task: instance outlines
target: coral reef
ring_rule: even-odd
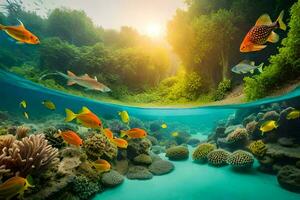
[[[106,186],[110,187],[114,187],[120,184],[124,181],[124,177],[118,172],[114,170],[110,170],[110,172],[104,173],[102,177],[101,182]]]
[[[132,160],[137,164],[141,164],[150,165],[152,163],[152,159],[149,155],[143,154],[141,154],[137,156]]]
[[[290,165],[286,165],[280,169],[277,175],[277,179],[279,184],[284,188],[293,192],[295,192],[300,193],[300,169]]]
[[[44,129],[43,133],[45,134],[45,138],[48,140],[49,144],[50,144],[54,147],[60,149],[66,146],[66,144],[63,140],[62,137],[57,137],[54,135],[58,133],[58,130],[57,129],[53,127],[48,127],[50,128]]]
[[[80,199],[84,200],[88,199],[95,194],[101,192],[102,190],[101,184],[100,181],[96,181],[94,182],[90,180],[84,176],[76,176],[74,179],[72,186],[72,189],[74,192]]]
[[[248,134],[246,129],[242,128],[238,128],[236,129],[231,133],[227,135],[226,139],[227,143],[234,145],[243,146],[244,146],[245,142],[247,142],[248,138]]]
[[[187,142],[187,144],[193,147],[195,147],[200,144],[200,140],[196,138],[190,138]]]
[[[156,160],[156,161],[152,163],[149,167],[149,170],[152,174],[157,175],[161,175],[169,173],[174,169],[174,165],[171,162],[163,160]]]
[[[130,159],[132,159],[141,154],[145,154],[148,155],[150,151],[151,146],[151,142],[150,140],[146,138],[141,138],[143,139],[130,139],[128,142],[127,153],[127,157]]]
[[[254,141],[250,143],[248,147],[252,154],[258,157],[263,157],[265,154],[267,150],[267,148],[265,144],[262,140],[256,140],[258,141]]]
[[[142,166],[131,166],[128,171],[127,176],[128,179],[138,179],[142,180],[151,179],[153,176],[146,167]]]
[[[214,150],[209,153],[208,153],[207,157],[208,163],[214,166],[222,166],[227,164],[227,160],[230,154],[228,151],[221,149],[217,149],[215,150]]]
[[[238,150],[229,155],[229,156],[226,162],[234,168],[240,169],[244,169],[251,168],[254,162],[254,158],[252,154],[248,152],[242,150]]]
[[[30,128],[23,126],[18,126],[16,129],[15,134],[17,139],[20,140],[25,137],[27,137],[28,134],[30,130]]]
[[[118,150],[116,146],[112,143],[109,140],[104,134],[95,133],[91,135],[84,141],[83,146],[83,148],[87,155],[90,159],[95,160],[99,158],[108,159],[112,159],[116,157],[117,155]]]
[[[171,160],[184,160],[188,158],[189,156],[189,152],[187,147],[181,146],[177,146],[169,148],[166,151],[166,157],[167,157]]]
[[[196,161],[201,162],[206,161],[208,153],[209,153],[217,148],[216,147],[214,144],[207,143],[203,143],[199,145],[198,146],[194,151],[192,157],[194,161]]]

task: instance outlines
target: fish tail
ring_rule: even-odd
[[[280,15],[279,16],[276,21],[276,23],[277,23],[279,28],[283,30],[286,30],[287,28],[286,24],[283,22],[284,11],[281,11]]]
[[[65,109],[66,115],[65,122],[69,122],[76,118],[77,116],[73,111],[69,109]]]

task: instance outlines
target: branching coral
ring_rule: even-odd
[[[252,167],[252,166],[254,162],[254,158],[252,154],[248,152],[242,150],[238,150],[234,152],[228,157],[227,162],[230,165],[235,168],[248,168]]]
[[[48,144],[46,140],[43,135],[39,134],[40,135],[32,135],[28,137],[23,138],[21,141],[15,140],[11,142],[12,138],[6,140],[10,147],[6,146],[2,149],[2,152],[0,162],[0,166],[5,166],[5,169],[10,170],[10,172],[14,174],[16,173],[21,176],[25,177],[32,172],[38,172],[48,167],[52,163],[57,161],[58,151],[57,149]]]
[[[231,133],[226,137],[227,143],[232,144],[237,144],[237,143],[239,144],[244,142],[247,141],[248,137],[248,134],[246,129],[242,128],[237,128],[236,130]]]
[[[87,155],[90,159],[107,158],[112,159],[116,157],[117,155],[118,150],[116,146],[112,143],[109,140],[104,134],[100,134],[96,133],[91,135],[84,141],[83,147]]]
[[[222,166],[227,164],[227,162],[226,162],[228,158],[228,156],[231,154],[227,151],[222,149],[218,149],[211,151],[207,156],[208,163],[215,166]]]
[[[262,157],[264,156],[267,150],[267,148],[265,144],[262,140],[259,140],[251,142],[249,146],[248,147],[249,149],[255,156]]]
[[[192,157],[193,159],[193,160],[197,161],[201,161],[201,162],[206,160],[207,158],[208,153],[209,153],[215,149],[216,149],[216,146],[213,144],[207,143],[203,143],[199,145],[198,146],[193,153]]]

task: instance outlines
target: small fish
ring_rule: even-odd
[[[166,129],[167,128],[167,124],[165,123],[164,122],[161,126],[161,128]]]
[[[174,137],[178,137],[179,133],[178,132],[174,132],[170,134],[172,135],[170,136]]]
[[[24,117],[27,119],[29,119],[29,116],[27,112],[23,112]]]
[[[260,130],[261,132],[262,130],[262,135],[267,132],[269,132],[277,128],[278,126],[277,122],[273,120],[270,120],[265,122],[261,125]]]
[[[117,147],[122,148],[127,148],[128,144],[129,143],[125,140],[120,138],[114,138],[113,140],[112,138],[112,143],[114,143]]]
[[[98,129],[102,128],[102,123],[100,119],[86,107],[82,107],[82,109],[80,113],[76,114],[71,110],[70,109],[66,109],[65,108],[66,116],[65,122],[69,122],[75,119],[75,118],[77,119],[77,123],[81,124],[86,127],[89,128],[94,128]]]
[[[300,117],[300,111],[298,110],[294,110],[290,112],[289,112],[286,117],[287,120],[296,119]]]
[[[103,159],[100,159],[93,162],[90,162],[91,165],[99,172],[106,172],[110,170],[111,168],[111,167],[110,163]]]
[[[20,20],[18,20],[20,24],[19,26],[5,26],[0,24],[0,30],[2,30],[6,32],[10,37],[18,41],[18,43],[35,44],[39,44],[40,42],[37,36],[36,36],[28,30],[27,30],[23,24]]]
[[[18,199],[22,199],[25,190],[27,190],[31,187],[35,187],[31,185],[30,185],[27,179],[21,177],[15,176],[5,181],[4,183],[0,184],[0,199],[6,199],[8,200],[12,198],[18,194]]]
[[[233,72],[237,74],[244,74],[249,73],[253,74],[255,69],[258,69],[260,73],[262,72],[262,68],[264,64],[263,63],[259,64],[261,65],[255,66],[255,63],[252,61],[244,60],[242,61],[238,64],[234,66],[231,70]]]
[[[283,19],[284,11],[282,11],[279,16],[277,20],[273,23],[268,14],[261,15],[254,26],[252,27],[245,37],[240,47],[240,52],[246,52],[259,51],[265,48],[268,45],[263,45],[267,42],[270,42],[275,43],[279,41],[279,36],[272,30],[279,28],[283,30],[286,30],[286,26],[283,21]]]
[[[21,106],[24,110],[27,106],[27,104],[25,100],[22,100],[20,103],[20,108]]]
[[[123,123],[129,124],[128,123],[130,122],[130,118],[128,112],[126,111],[122,111],[118,113]]]
[[[138,128],[134,128],[126,131],[121,131],[121,137],[124,137],[126,135],[130,138],[136,139],[134,138],[145,138],[147,136],[147,132],[145,130]]]
[[[82,145],[82,139],[74,132],[70,130],[62,131],[59,130],[57,135],[55,136],[58,137],[62,137],[65,142],[71,145],[77,146],[78,147]]]
[[[104,131],[104,133],[109,140],[112,140],[114,138],[113,133],[109,128],[105,128]]]
[[[47,108],[50,110],[55,110],[56,108],[55,104],[51,101],[47,100],[43,100],[45,101],[42,101],[42,104]]]

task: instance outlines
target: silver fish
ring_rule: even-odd
[[[231,71],[238,74],[245,74],[249,73],[253,74],[255,69],[258,69],[260,73],[264,70],[262,69],[264,64],[263,63],[259,64],[261,65],[255,66],[255,63],[252,61],[247,60],[243,60],[232,68]]]

